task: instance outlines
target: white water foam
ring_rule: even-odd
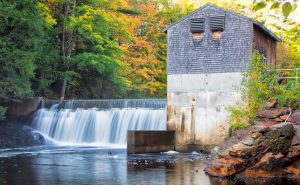
[[[48,142],[54,144],[74,146],[107,146],[119,148],[125,148],[127,141],[127,130],[166,130],[166,113],[165,109],[141,108],[115,108],[104,110],[94,108],[90,109],[64,109],[58,110],[58,106],[54,105],[49,109],[42,108],[37,112],[33,122],[33,127],[43,134]]]

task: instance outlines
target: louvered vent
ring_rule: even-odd
[[[190,29],[192,33],[199,32],[204,32],[204,19],[202,18],[193,18],[195,19],[191,19],[190,25]]]
[[[225,17],[223,16],[219,16],[215,17],[210,17],[210,27],[211,31],[223,31],[225,26]]]

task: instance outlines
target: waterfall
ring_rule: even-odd
[[[70,101],[66,100],[64,104],[64,108],[59,110],[58,105],[53,102],[51,108],[46,108],[46,105],[50,102],[42,102],[42,108],[37,111],[32,124],[37,130],[59,143],[71,145],[92,145],[101,146],[122,145],[126,145],[127,141],[127,130],[166,130],[166,112],[165,108],[166,104],[166,100],[96,100],[93,102],[92,100],[84,101],[86,100]],[[81,106],[85,108],[78,108]]]

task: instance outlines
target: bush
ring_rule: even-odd
[[[0,106],[0,120],[6,119],[5,118],[5,116],[6,110],[8,108]]]
[[[264,62],[262,57],[256,50],[253,54],[247,70],[243,75],[242,85],[240,90],[241,94],[241,101],[236,104],[236,105],[229,108],[230,117],[229,117],[228,121],[231,126],[231,129],[234,130],[247,127],[256,117],[258,110],[262,108],[268,100],[272,98],[276,98],[276,94],[280,89],[278,82],[278,77],[276,73],[267,73],[268,66]]]
[[[293,81],[291,81],[287,83],[281,86],[280,85],[278,96],[277,96],[280,101],[279,102],[281,106],[290,106],[300,100],[300,85]],[[300,106],[298,108],[300,111]]]

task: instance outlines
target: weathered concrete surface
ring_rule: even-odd
[[[20,102],[16,102],[10,101],[12,102],[3,103],[3,105],[8,107],[7,111],[7,115],[10,116],[29,116],[36,111],[39,107],[40,103],[42,99],[42,97],[36,97],[31,99],[21,100]]]
[[[129,154],[142,153],[149,153],[164,152],[172,150],[175,150],[175,131],[128,131],[127,138],[127,153]]]
[[[221,143],[227,135],[229,126],[226,122],[228,114],[226,108],[236,103],[239,99],[239,93],[237,90],[240,85],[242,78],[242,73],[215,73],[211,74],[186,74],[168,75],[168,91],[167,126],[168,130],[176,130],[176,150],[181,151],[185,151],[189,149],[188,144],[197,144],[196,151],[205,150],[210,150],[214,146]]]

